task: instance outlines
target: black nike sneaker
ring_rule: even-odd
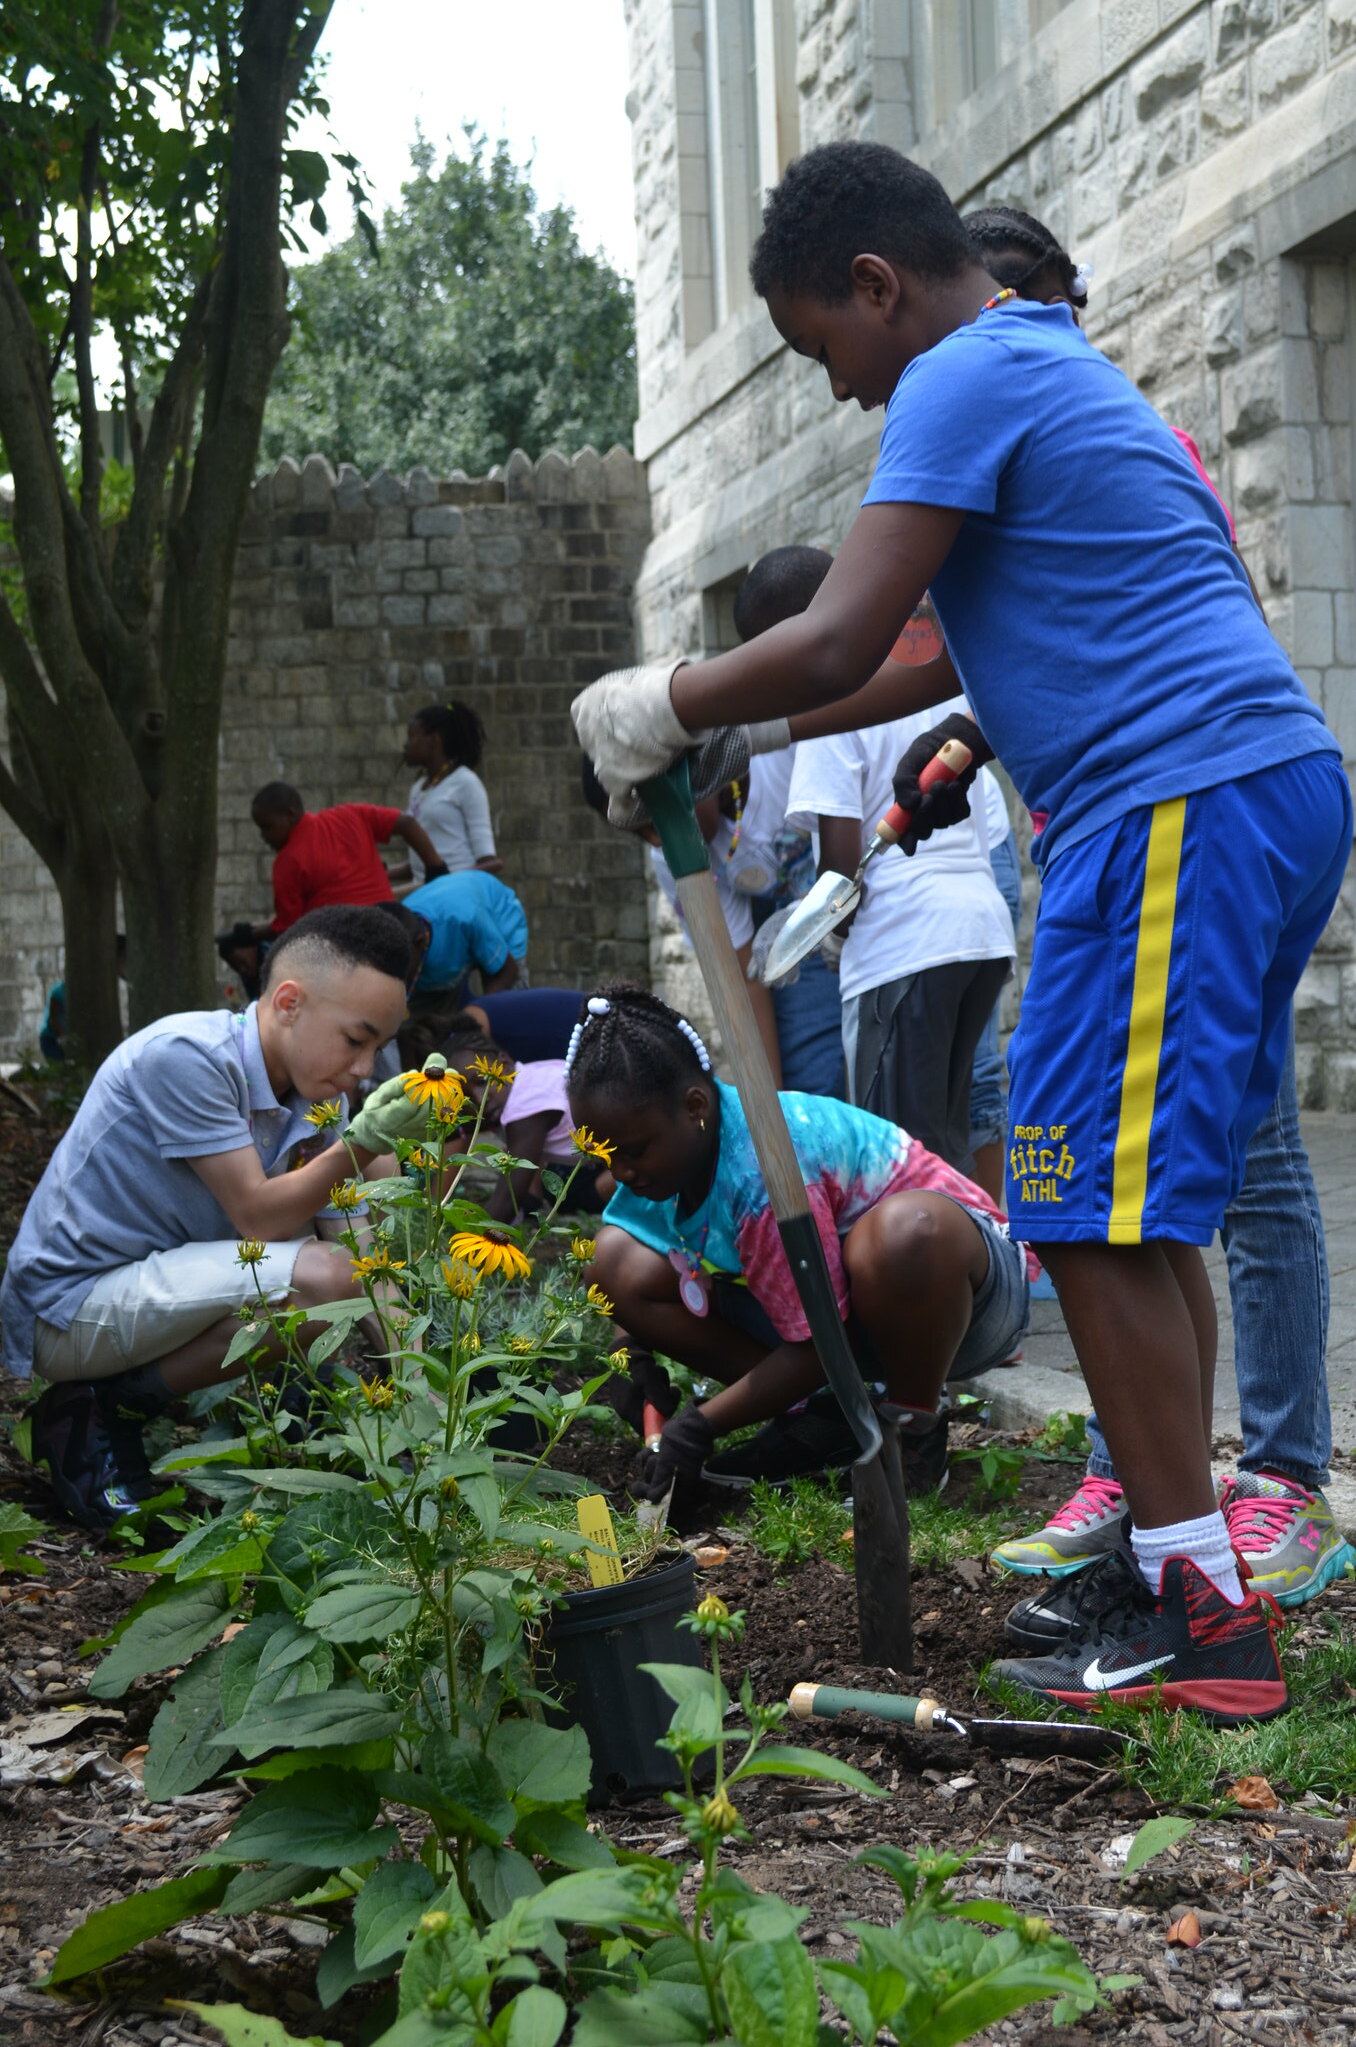
[[[34,1407],[32,1419],[32,1455],[34,1463],[47,1463],[51,1487],[61,1507],[79,1524],[103,1534],[137,1506],[165,1491],[169,1482],[155,1478],[149,1467],[142,1432],[145,1421],[164,1409],[169,1401],[148,1402],[122,1383],[141,1376],[131,1373],[93,1382],[63,1382],[50,1386]]]
[[[1124,1514],[1117,1546],[1084,1570],[1054,1580],[1015,1605],[1004,1622],[1004,1633],[1020,1652],[1039,1658],[1082,1638],[1127,1600],[1149,1595],[1129,1541],[1130,1516]]]
[[[1273,1633],[1274,1603],[1252,1592],[1235,1607],[1189,1558],[1173,1557],[1163,1566],[1162,1589],[1156,1598],[1140,1580],[1139,1589],[1126,1583],[1123,1597],[1062,1647],[1032,1659],[1006,1659],[995,1664],[994,1672],[1054,1702],[1088,1711],[1107,1698],[1145,1707],[1159,1699],[1166,1707],[1193,1709],[1218,1726],[1270,1719],[1286,1711],[1289,1701]]]

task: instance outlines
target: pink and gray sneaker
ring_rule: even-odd
[[[1225,1476],[1219,1487],[1219,1504],[1249,1586],[1285,1608],[1302,1605],[1356,1565],[1356,1551],[1343,1537],[1323,1493],[1281,1473],[1264,1471]]]
[[[1116,1548],[1126,1504],[1123,1490],[1117,1480],[1086,1474],[1074,1495],[1052,1514],[1048,1522],[1028,1537],[1010,1538],[997,1546],[989,1559],[998,1567],[1013,1574],[1064,1577],[1088,1567]]]

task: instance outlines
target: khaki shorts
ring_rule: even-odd
[[[298,1253],[315,1235],[296,1239],[267,1245],[263,1259],[253,1268],[241,1265],[235,1240],[187,1244],[105,1273],[97,1279],[75,1313],[69,1328],[61,1331],[39,1317],[35,1325],[34,1362],[37,1373],[50,1382],[94,1380],[112,1376],[164,1357],[242,1307],[257,1302],[260,1291],[274,1303],[289,1292]]]

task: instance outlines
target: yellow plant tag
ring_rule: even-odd
[[[595,1588],[623,1582],[624,1574],[613,1525],[605,1497],[600,1494],[582,1496],[577,1502],[577,1517],[581,1535],[599,1547],[585,1552],[591,1582]]]

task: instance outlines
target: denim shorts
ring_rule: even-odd
[[[1025,1253],[1006,1233],[1006,1228],[984,1213],[959,1204],[980,1230],[989,1253],[988,1270],[975,1294],[971,1323],[948,1373],[948,1383],[969,1379],[1007,1361],[1026,1334],[1029,1326],[1029,1288]],[[783,1340],[748,1286],[721,1275],[713,1276],[713,1306],[721,1319],[772,1350]],[[847,1326],[852,1349],[865,1378],[885,1380],[885,1369],[867,1333],[854,1314],[849,1316]]]

